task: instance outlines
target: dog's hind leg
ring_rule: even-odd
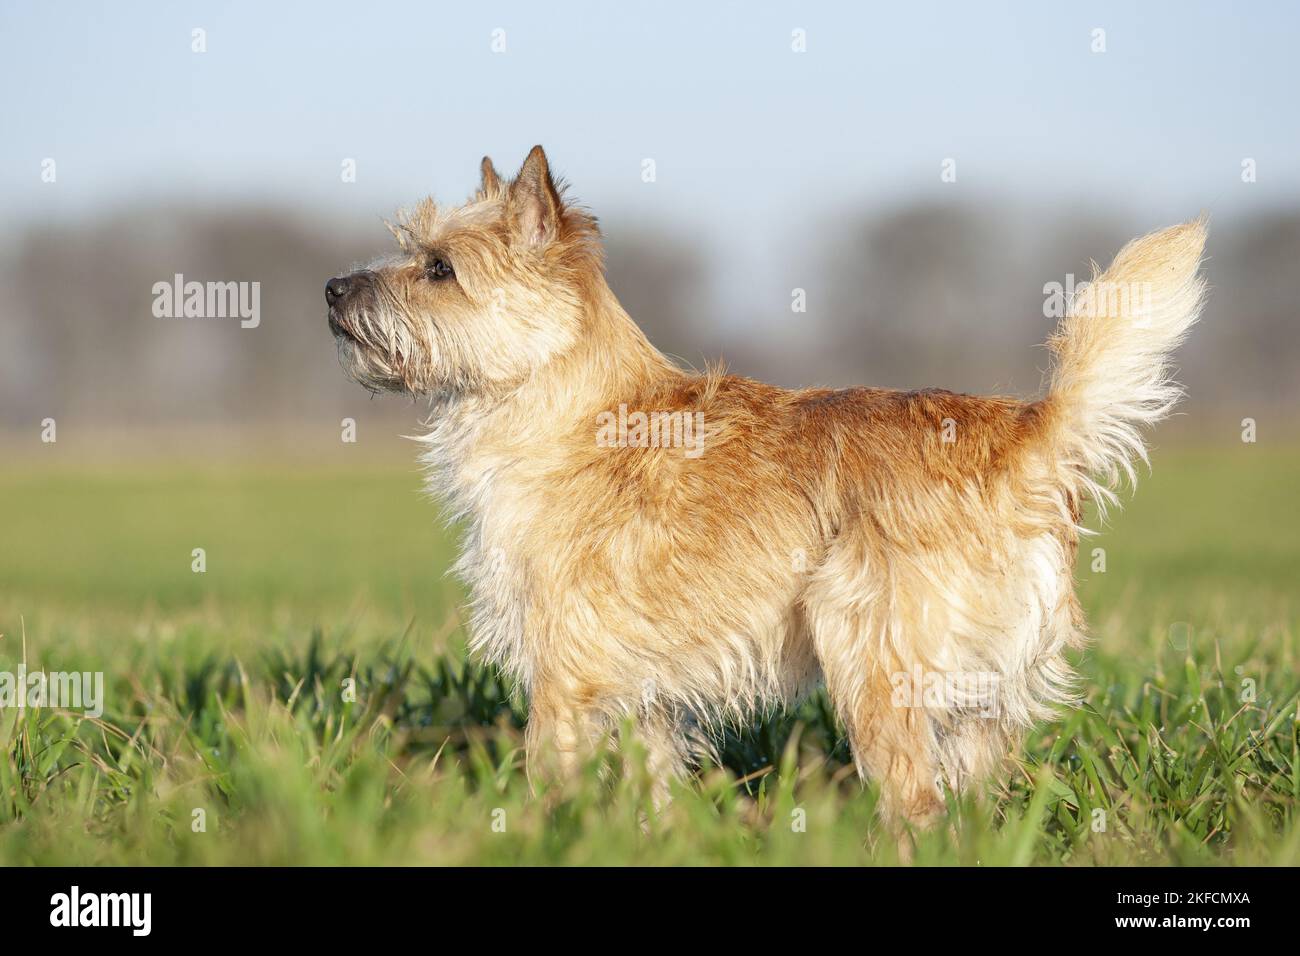
[[[907,857],[911,849],[902,824],[922,829],[931,826],[946,811],[939,782],[941,771],[935,732],[926,709],[895,699],[894,675],[911,671],[876,634],[883,623],[881,588],[864,580],[863,548],[841,541],[832,548],[823,567],[811,578],[803,600],[812,641],[833,704],[846,730],[860,776],[877,781],[881,790],[881,811],[886,823],[900,836],[900,851]]]
[[[927,829],[945,813],[945,807],[940,784],[940,767],[934,734],[927,714],[920,708],[895,705],[891,699],[891,686],[887,675],[880,669],[874,669],[857,687],[846,687],[838,680],[839,692],[832,691],[832,699],[845,725],[859,774],[865,778],[877,781],[881,789],[881,812],[887,823],[897,831],[904,822],[918,829]],[[828,687],[834,681],[827,670]]]

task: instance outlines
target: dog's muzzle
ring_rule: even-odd
[[[329,306],[333,307],[341,303],[347,296],[351,289],[352,279],[348,276],[333,277],[326,283],[325,292],[326,301]]]
[[[345,276],[336,276],[327,281],[325,288],[325,296],[328,307],[328,326],[335,335],[356,339],[356,335],[346,322],[349,304],[368,283],[369,273],[361,272]]]

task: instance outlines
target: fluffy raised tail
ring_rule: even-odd
[[[1044,402],[1050,414],[1057,461],[1077,474],[1078,490],[1092,497],[1101,509],[1114,501],[1121,474],[1134,481],[1133,461],[1147,461],[1142,430],[1166,416],[1181,395],[1181,387],[1172,380],[1170,355],[1199,315],[1206,287],[1198,272],[1207,233],[1205,217],[1130,241],[1118,254],[1108,269],[1079,291],[1048,345],[1055,357],[1049,392]]]

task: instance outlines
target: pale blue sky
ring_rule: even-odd
[[[653,3],[67,3],[7,5],[0,15],[0,87],[5,104],[0,190],[8,219],[81,213],[153,192],[195,200],[262,199],[386,209],[429,191],[458,199],[472,186],[477,156],[490,151],[505,171],[539,140],[590,205],[702,220],[719,215],[756,222],[844,199],[886,201],[938,191],[941,159],[956,158],[959,189],[1020,197],[1142,204],[1158,214],[1263,199],[1237,188],[1242,157],[1258,160],[1261,193],[1300,192],[1296,5],[1207,3],[967,4]],[[358,159],[358,182],[345,188],[338,180],[342,157]],[[57,187],[40,183],[40,161],[58,161]],[[190,53],[191,27],[206,28],[208,52]],[[640,162],[655,158],[659,182],[641,184]],[[791,53],[790,32],[806,29],[808,53]],[[1107,53],[1090,52],[1092,28],[1106,29]],[[491,52],[491,32],[505,29],[507,53]]]
[[[1208,211],[1220,227],[1237,215],[1300,203],[1299,4],[1186,2],[1098,3],[421,3],[376,1],[365,3],[166,2],[8,4],[0,13],[0,90],[5,144],[0,153],[0,213],[8,238],[27,220],[82,218],[148,195],[200,204],[274,203],[313,208],[324,220],[373,228],[377,253],[389,247],[379,219],[427,194],[458,202],[472,189],[485,151],[509,175],[536,141],[614,236],[648,222],[664,223],[701,244],[719,322],[787,321],[789,288],[813,277],[832,222],[901,202],[994,199],[1028,217],[1092,208],[1126,217],[1135,233]],[[41,183],[41,161],[57,160],[57,184]],[[194,27],[206,29],[207,53],[190,52]],[[1245,157],[1256,160],[1258,183],[1240,182]],[[341,162],[356,159],[357,182],[341,183]],[[957,162],[957,183],[940,182],[945,157]],[[806,30],[807,53],[790,50],[795,28]],[[1092,53],[1094,28],[1105,29],[1106,53]],[[645,158],[656,162],[657,182],[641,181]],[[491,51],[497,28],[505,30],[506,53]]]

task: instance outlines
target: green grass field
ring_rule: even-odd
[[[859,785],[822,696],[726,739],[724,767],[706,768],[681,787],[669,811],[654,817],[634,745],[612,752],[579,783],[547,804],[530,798],[522,769],[521,730],[527,707],[492,675],[465,661],[459,586],[445,575],[454,547],[412,466],[368,469],[133,467],[95,469],[6,465],[0,481],[0,671],[16,671],[25,651],[27,670],[106,672],[106,707],[101,719],[45,709],[0,709],[0,864],[889,864],[897,861],[894,844],[874,820],[875,790]],[[1087,706],[1036,729],[1009,776],[987,796],[967,795],[951,807],[953,825],[922,836],[916,861],[933,864],[1300,863],[1300,661],[1295,644],[1300,563],[1300,453],[1245,445],[1213,451],[1161,450],[1130,506],[1085,547],[1078,577],[1096,643],[1081,659]],[[190,570],[195,547],[206,550],[206,572]],[[1106,572],[1090,570],[1095,547],[1105,548]]]

